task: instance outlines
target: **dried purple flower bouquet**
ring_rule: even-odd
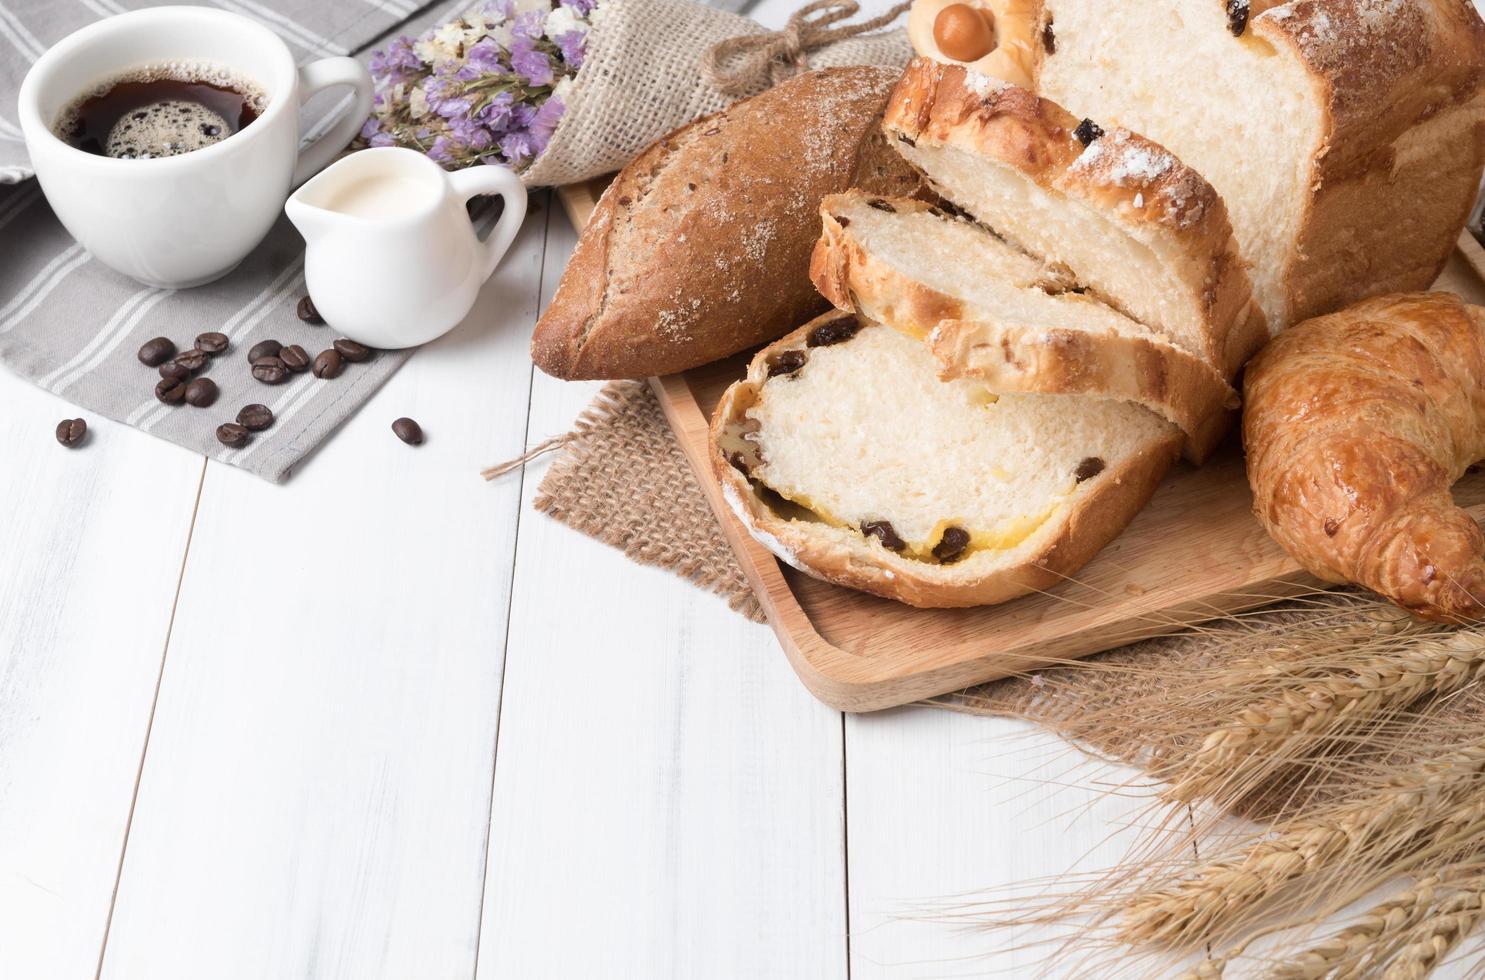
[[[447,168],[456,169],[479,163],[500,164],[521,171],[543,153],[567,107],[564,101],[583,62],[592,12],[598,0],[492,0],[415,38],[401,37],[374,55],[369,68],[377,84],[375,108],[361,132],[362,141],[373,147],[397,145],[419,150]]]

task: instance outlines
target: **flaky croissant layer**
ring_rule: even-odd
[[[1246,369],[1243,435],[1256,514],[1272,537],[1308,571],[1329,582],[1356,582],[1423,616],[1448,622],[1485,619],[1485,537],[1473,519],[1453,502],[1449,488],[1472,463],[1485,457],[1485,310],[1444,292],[1379,296],[1291,328],[1266,346]]]

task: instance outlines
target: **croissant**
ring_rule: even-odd
[[[1485,310],[1444,292],[1379,296],[1296,326],[1269,343],[1247,367],[1243,435],[1256,515],[1272,537],[1309,572],[1328,582],[1362,584],[1421,616],[1454,623],[1485,618],[1485,537],[1473,519],[1453,502],[1449,489],[1471,463],[1485,457]]]

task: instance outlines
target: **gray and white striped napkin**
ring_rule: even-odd
[[[336,336],[330,327],[305,325],[294,312],[303,293],[303,240],[282,217],[259,248],[237,270],[215,283],[180,292],[142,286],[95,261],[60,227],[34,180],[0,186],[0,364],[89,411],[112,418],[277,482],[362,404],[412,353],[384,352],[328,381],[303,373],[278,386],[266,386],[250,377],[245,352],[260,339],[300,344],[312,355],[328,347]],[[278,32],[305,62],[329,55],[359,52],[387,32],[418,31],[468,3],[456,0],[420,10],[421,0],[274,0],[272,8],[257,0],[215,0],[213,5],[257,18]],[[29,64],[47,46],[88,21],[149,3],[114,0],[0,0],[0,174],[29,175],[22,145],[5,137],[13,129],[18,86]],[[212,407],[164,406],[152,394],[159,375],[136,360],[137,349],[149,338],[165,335],[184,350],[204,331],[226,332],[233,345],[205,371],[222,390]],[[271,407],[277,421],[242,449],[226,449],[215,439],[215,428],[252,402]],[[339,106],[324,106],[310,117],[309,131],[333,118]]]

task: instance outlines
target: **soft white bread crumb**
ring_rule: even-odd
[[[732,385],[722,398],[711,429],[713,467],[729,505],[753,536],[793,565],[822,578],[923,606],[957,606],[1004,601],[1071,575],[1123,527],[1150,495],[1177,452],[1181,437],[1169,423],[1131,403],[1050,395],[992,395],[977,381],[938,379],[936,361],[924,345],[895,330],[832,312],[758,353],[745,380]],[[850,339],[811,345],[816,327],[859,325]],[[947,558],[937,553],[951,528],[965,532],[968,546]],[[877,522],[887,522],[891,535],[870,531]]]

